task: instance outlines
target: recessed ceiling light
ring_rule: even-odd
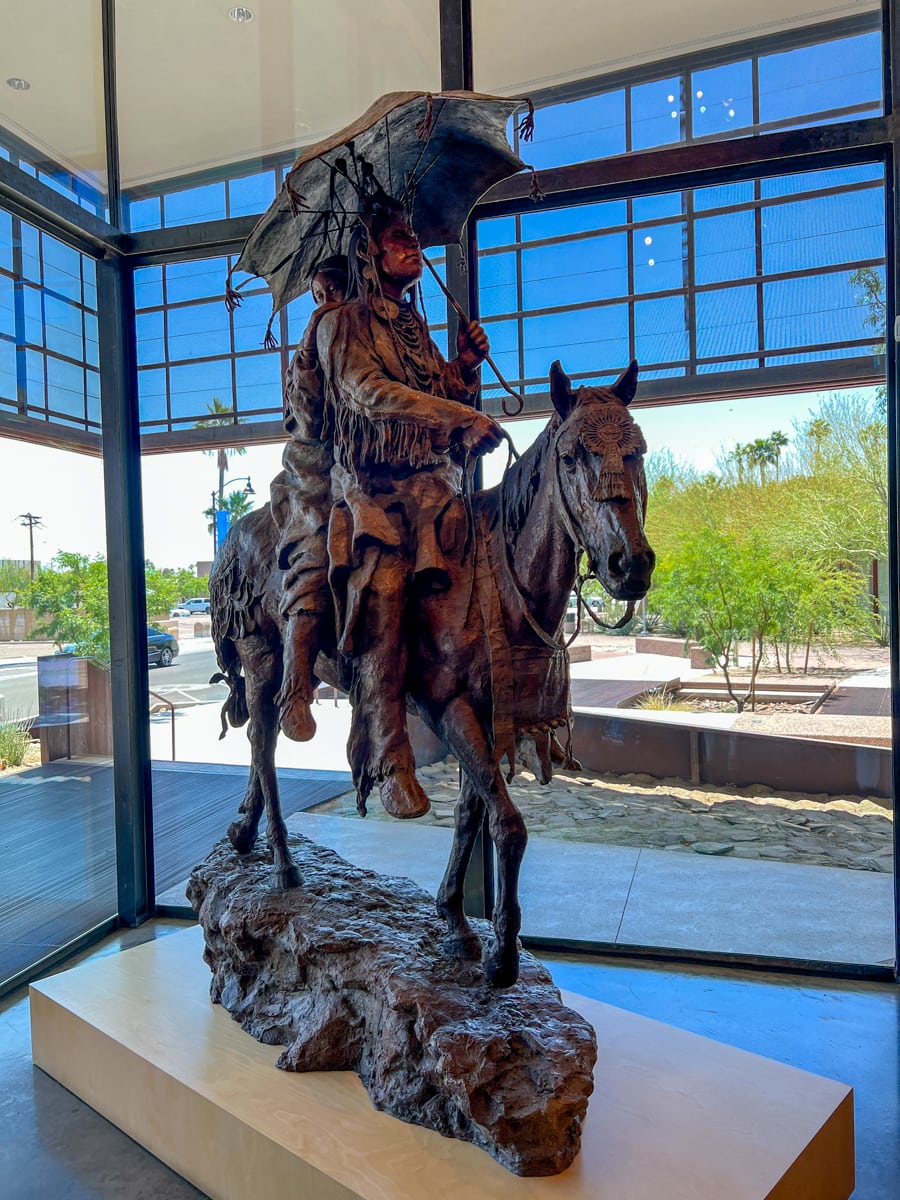
[[[29,81],[19,77],[11,77],[6,80],[7,86],[14,90],[21,91],[25,91],[29,90],[31,86]]]
[[[254,13],[246,7],[236,7],[229,10],[229,15],[232,20],[238,23],[245,23],[254,20]]]

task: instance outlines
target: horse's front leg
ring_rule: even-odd
[[[527,833],[522,815],[510,798],[501,773],[493,764],[491,747],[485,729],[468,700],[458,697],[447,705],[442,722],[448,743],[456,755],[487,812],[489,833],[497,854],[497,888],[493,916],[495,945],[485,958],[485,971],[490,983],[497,987],[510,986],[516,982],[519,968],[518,935],[522,923],[518,897],[518,876],[527,841]]]
[[[273,693],[261,699],[259,720],[252,724],[250,734],[253,759],[257,769],[259,784],[265,805],[267,822],[267,841],[273,854],[273,880],[276,887],[283,890],[301,885],[299,871],[292,859],[288,845],[288,834],[281,810],[274,759],[279,725],[279,709],[275,702]]]
[[[479,959],[482,953],[481,941],[470,926],[463,909],[465,878],[482,820],[484,808],[468,776],[464,773],[455,812],[455,832],[449,861],[437,895],[437,910],[446,921],[448,928],[447,951],[454,956],[467,959]]]

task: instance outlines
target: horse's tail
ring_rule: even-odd
[[[241,661],[235,642],[235,635],[240,636],[243,629],[242,609],[244,598],[243,575],[239,559],[240,541],[231,530],[210,575],[209,586],[212,634],[220,671],[211,676],[210,683],[226,683],[230,693],[222,705],[220,740],[226,736],[228,725],[239,728],[249,721],[249,710],[246,695],[246,684]]]

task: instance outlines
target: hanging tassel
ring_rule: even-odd
[[[295,191],[288,180],[285,180],[285,186],[288,196],[292,216],[297,217],[305,206],[306,197]]]
[[[424,115],[416,125],[416,133],[419,140],[426,141],[430,138],[433,125],[433,118],[434,100],[433,95],[430,93],[426,95],[426,110]]]
[[[526,142],[530,142],[533,140],[535,124],[534,109],[534,103],[529,97],[526,101],[528,107],[528,111],[522,118],[517,127],[517,132],[521,141]]]
[[[530,168],[532,176],[529,193],[529,197],[534,203],[545,199],[545,193],[541,187],[538,175],[535,169],[532,167]]]
[[[276,315],[274,312],[268,323],[265,335],[262,344],[265,349],[270,350],[277,348],[278,344],[277,340],[272,330],[272,325]]]

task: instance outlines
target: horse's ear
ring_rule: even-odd
[[[562,368],[560,361],[556,360],[552,363],[549,374],[551,399],[557,411],[563,419],[567,418],[574,404],[574,399],[571,386],[571,381]]]
[[[638,377],[638,364],[636,360],[632,360],[631,364],[620,376],[612,387],[613,392],[627,407],[635,397]]]

